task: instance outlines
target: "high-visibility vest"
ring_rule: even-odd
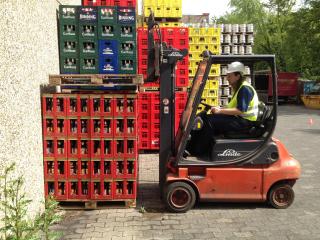
[[[258,107],[259,103],[258,96],[255,90],[248,82],[244,81],[243,82],[237,91],[233,94],[232,98],[227,107],[230,108],[237,108],[237,96],[239,91],[242,87],[243,86],[247,86],[251,88],[254,94],[254,95],[252,99],[249,104],[248,108],[246,112],[241,112],[243,113],[239,115],[243,118],[252,121],[256,121],[258,116]]]

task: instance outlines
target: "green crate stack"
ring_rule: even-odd
[[[136,8],[118,7],[118,11],[117,22],[119,26],[119,45],[118,50],[119,48],[118,66],[120,74],[137,74],[137,53],[136,42],[137,44],[136,37]]]
[[[98,33],[97,8],[93,7],[87,7],[81,6],[78,11],[79,17],[79,27],[80,63],[80,74],[94,74],[98,73],[99,69],[98,58]]]
[[[100,6],[102,7],[98,7],[98,39],[103,40],[118,40],[119,32],[118,26],[117,23],[117,7],[107,6]]]
[[[74,6],[72,5],[68,6],[60,5],[59,8],[59,37],[60,59],[60,73],[79,73],[79,45],[78,34],[79,30],[78,21],[78,14],[77,12],[78,6]]]

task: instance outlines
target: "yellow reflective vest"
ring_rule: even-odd
[[[253,98],[252,99],[249,104],[248,108],[246,112],[241,112],[243,113],[239,115],[243,118],[252,121],[256,121],[258,116],[258,107],[259,103],[258,96],[255,90],[248,82],[244,81],[243,82],[237,91],[233,94],[232,98],[227,107],[230,108],[237,108],[237,96],[239,91],[243,86],[247,86],[251,88],[254,94]]]

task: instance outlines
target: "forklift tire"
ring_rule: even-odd
[[[196,195],[194,189],[188,184],[184,182],[173,182],[167,186],[165,193],[166,205],[168,209],[172,212],[178,213],[182,213],[186,212],[191,209],[194,205],[196,200]]]
[[[269,202],[274,208],[281,209],[285,209],[287,208],[293,203],[295,194],[292,188],[289,184],[283,183],[281,184],[277,184],[270,189],[268,197]]]

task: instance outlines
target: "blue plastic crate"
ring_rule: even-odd
[[[118,23],[122,24],[126,24],[135,25],[136,21],[136,9],[133,7],[118,7],[118,11],[117,15]]]
[[[106,57],[100,56],[99,59],[99,73],[102,74],[117,74],[118,72],[118,58],[116,57]]]
[[[79,17],[78,17],[80,22],[85,22],[96,23],[98,18],[98,14],[97,7],[86,7],[82,6],[84,7],[79,7],[78,11]]]
[[[116,40],[99,40],[99,56],[104,57],[113,57],[117,58],[118,56],[118,41]]]

